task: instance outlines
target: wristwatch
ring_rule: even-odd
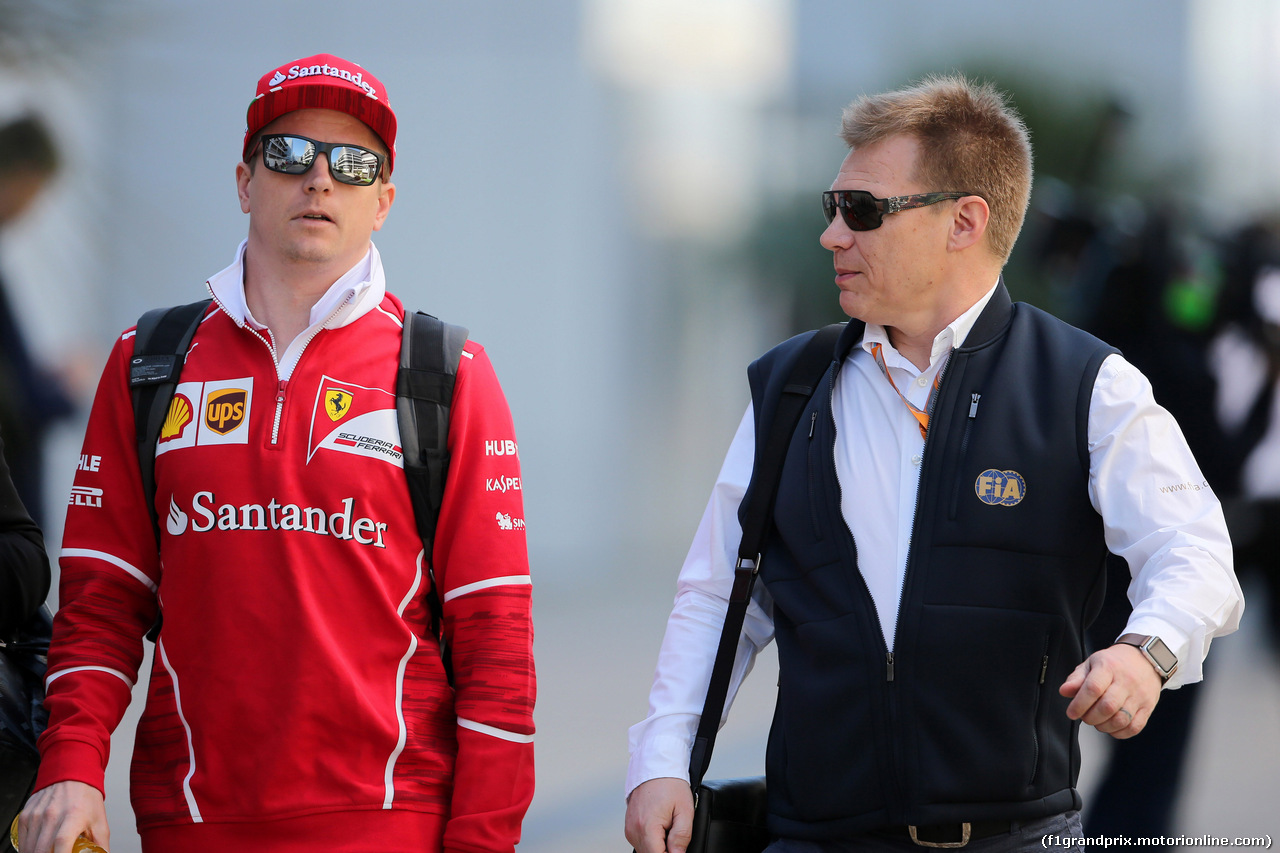
[[[1159,637],[1131,633],[1119,636],[1117,643],[1129,644],[1138,648],[1153,666],[1159,675],[1163,684],[1174,674],[1178,666],[1178,659]]]

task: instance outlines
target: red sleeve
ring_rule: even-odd
[[[111,734],[126,710],[143,656],[143,635],[154,622],[159,571],[157,549],[140,482],[126,365],[133,346],[131,333],[116,342],[99,384],[69,501],[60,562],[59,610],[56,614],[48,664],[46,707],[50,722],[38,742],[42,758],[36,789],[64,780],[82,781],[102,790]]]
[[[445,851],[512,851],[520,836],[520,825],[534,793],[533,712],[536,690],[532,650],[531,593],[518,449],[509,408],[484,349],[469,341],[458,371],[449,428],[450,465],[434,550],[435,572],[443,603],[445,630],[452,649],[458,723],[458,746],[451,814],[444,838]]]

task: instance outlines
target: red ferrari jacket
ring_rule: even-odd
[[[143,636],[161,609],[163,619],[131,769],[131,797],[146,849],[294,849],[286,839],[326,840],[325,849],[497,851],[512,851],[533,790],[534,677],[529,577],[518,448],[508,407],[483,347],[468,341],[458,372],[448,435],[451,462],[432,560],[453,660],[454,687],[447,683],[423,598],[429,580],[401,463],[394,395],[403,308],[384,288],[375,249],[371,279],[328,300],[338,308],[278,359],[269,332],[253,323],[228,275],[210,281],[216,300],[196,333],[157,448],[155,502],[161,527],[158,553],[140,484],[128,379],[133,331],[117,340],[99,386],[70,500],[61,559],[60,600],[47,676],[50,724],[40,741],[43,758],[37,787],[74,779],[102,788],[111,732],[123,716],[143,655]]]

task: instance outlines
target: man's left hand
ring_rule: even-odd
[[[1078,719],[1117,739],[1126,739],[1139,733],[1145,726],[1159,699],[1162,681],[1155,669],[1138,648],[1126,644],[1118,644],[1094,653],[1076,668],[1059,689],[1060,695],[1073,699],[1067,709],[1067,716],[1074,720]]]

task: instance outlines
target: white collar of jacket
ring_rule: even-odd
[[[386,293],[384,273],[377,247],[370,243],[369,250],[363,258],[334,282],[312,308],[310,314],[310,326],[334,329],[350,324],[379,305]],[[249,326],[259,330],[267,328],[253,317],[248,307],[244,289],[244,255],[248,239],[239,244],[233,263],[207,280],[208,289],[219,305],[239,327]]]

